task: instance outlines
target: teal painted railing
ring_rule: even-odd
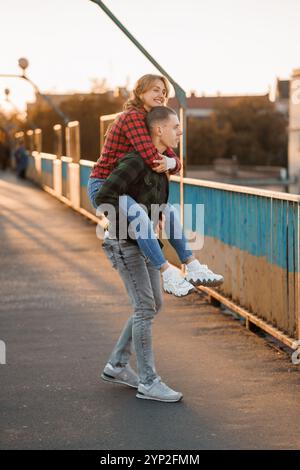
[[[300,196],[245,187],[185,178],[183,195],[185,204],[190,204],[193,208],[198,204],[204,204],[204,230],[205,240],[203,248],[195,252],[201,262],[208,264],[210,268],[225,275],[225,283],[216,292],[261,320],[260,326],[265,324],[266,330],[270,324],[288,337],[297,339],[300,337],[299,288],[299,214]],[[93,162],[82,160],[77,164],[71,163],[71,159],[62,156],[59,174],[62,184],[56,184],[57,172],[51,171],[54,159],[34,152],[30,166],[31,177],[41,183],[45,189],[51,192],[51,188],[62,188],[61,193],[52,190],[52,194],[67,202],[77,210],[95,219],[95,212],[87,199],[86,188]],[[171,177],[169,202],[178,204],[180,200],[180,177]],[[186,221],[185,229],[195,231],[196,227],[195,220]],[[53,186],[51,181],[45,183],[49,174],[54,177]],[[70,187],[75,181],[79,188]]]
[[[299,214],[300,196],[246,187],[189,179],[184,179],[184,204],[190,204],[194,207],[198,204],[204,204],[204,247],[197,252],[197,257],[214,269],[224,274],[225,282],[219,291],[238,305],[268,322],[292,338],[299,338],[300,317],[299,304],[300,291],[299,274]],[[174,177],[170,185],[170,203],[179,203],[179,185],[178,178]],[[192,220],[184,229],[195,231],[195,220]]]
[[[243,192],[239,192],[238,186],[224,185],[224,190],[211,187],[204,187],[197,183],[192,184],[184,183],[184,203],[194,205],[203,204],[205,208],[205,235],[216,239],[229,246],[234,247],[258,257],[265,256],[269,262],[291,272],[299,272],[299,242],[298,238],[299,230],[299,205],[300,197],[287,195],[283,193],[277,193],[275,198],[273,192],[257,190],[257,195]],[[174,204],[180,204],[179,183],[171,181],[170,188],[170,202]],[[192,230],[195,230],[195,222],[193,218],[193,225],[184,227]]]

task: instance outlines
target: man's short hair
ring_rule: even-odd
[[[166,120],[172,115],[178,116],[177,115],[176,111],[169,107],[163,106],[158,106],[153,108],[147,113],[146,118],[146,124],[150,132],[156,122],[160,122]]]

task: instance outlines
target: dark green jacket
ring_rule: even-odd
[[[109,176],[101,186],[96,195],[95,199],[97,206],[104,204],[112,204],[115,208],[118,220],[119,213],[118,209],[119,205],[119,196],[126,194],[132,197],[138,203],[144,205],[147,209],[149,216],[151,212],[151,204],[163,204],[167,203],[168,197],[168,179],[165,173],[156,173],[147,166],[141,156],[135,152],[131,152],[123,157]]]

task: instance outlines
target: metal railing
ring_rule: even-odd
[[[253,188],[185,178],[184,183],[184,199],[186,204],[204,204],[205,210],[204,247],[196,253],[201,262],[207,264],[215,270],[224,274],[225,281],[215,297],[232,308],[252,322],[265,329],[282,340],[282,336],[276,330],[280,331],[288,337],[300,339],[300,321],[299,234],[300,196]],[[170,203],[179,203],[179,177],[173,177],[171,182]],[[192,231],[193,227],[185,226],[186,230]]]
[[[185,204],[203,204],[206,209],[204,229],[205,240],[203,248],[195,253],[201,262],[209,265],[211,269],[224,274],[225,280],[224,285],[217,289],[200,288],[246,318],[247,323],[255,324],[290,346],[294,340],[300,338],[300,321],[299,234],[300,196],[240,186],[184,178],[183,183]],[[84,159],[75,164],[69,156],[58,159],[55,155],[33,152],[30,158],[29,176],[41,185],[44,189],[86,216],[97,222],[95,211],[91,206],[86,193],[87,182],[94,163]],[[180,203],[180,177],[172,176],[170,184],[170,203]],[[178,260],[167,247],[167,258],[178,264]],[[194,228],[190,225],[184,228],[192,233]]]

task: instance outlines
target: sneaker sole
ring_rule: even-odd
[[[190,289],[187,293],[179,295],[178,294],[174,294],[174,293],[168,290],[164,289],[165,292],[171,295],[173,295],[177,297],[183,297],[187,296],[192,293],[195,292],[195,289]]]
[[[107,381],[111,383],[114,383],[124,385],[133,388],[137,389],[138,387],[138,385],[136,386],[128,383],[124,381],[122,381],[112,377],[113,376],[104,375],[104,373],[102,373],[101,376],[102,380]]]
[[[196,280],[198,281],[191,280],[185,279],[196,287],[202,286],[207,287],[216,287],[221,285],[224,283],[224,279],[219,281],[204,281]]]
[[[160,401],[161,402],[173,403],[181,401],[183,397],[183,395],[181,395],[181,397],[174,399],[163,399],[149,396],[138,393],[136,395],[137,398],[148,400]]]

